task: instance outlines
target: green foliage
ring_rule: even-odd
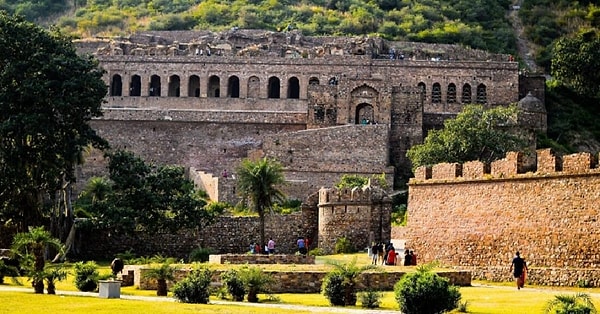
[[[549,314],[593,314],[598,313],[589,295],[585,293],[575,293],[577,294],[568,295],[566,294],[556,295],[554,299],[548,301],[544,310],[544,313]]]
[[[16,278],[19,276],[19,272],[17,268],[13,266],[7,265],[5,264],[3,260],[0,259],[0,284],[4,284],[4,277],[7,277]]]
[[[91,261],[86,262],[78,262],[73,265],[75,275],[74,282],[76,288],[80,291],[89,292],[97,290],[99,277],[98,266],[95,262]]]
[[[265,211],[273,206],[274,203],[283,201],[286,197],[277,186],[284,183],[283,168],[282,164],[273,159],[268,159],[266,157],[255,161],[248,159],[243,160],[237,169],[238,178],[237,183],[239,193],[247,200],[251,201],[253,210],[259,215],[260,221],[261,240],[260,242],[261,248],[265,243]]]
[[[75,180],[75,167],[81,160],[81,153],[89,144],[101,148],[107,145],[88,124],[91,119],[102,115],[101,104],[106,93],[106,86],[102,78],[104,72],[92,57],[82,57],[78,55],[70,39],[54,30],[50,32],[19,17],[11,16],[0,10],[0,137],[3,141],[0,145],[0,192],[0,221],[13,221],[21,232],[29,227],[42,225],[48,218],[59,220],[57,216],[67,210],[44,205],[43,201],[52,196],[69,195],[65,192]],[[65,204],[68,200],[56,200],[55,204]]]
[[[144,273],[143,278],[155,279],[157,283],[157,296],[167,296],[168,291],[167,290],[167,281],[171,281],[175,279],[174,275],[177,268],[172,266],[167,261],[159,266],[155,266],[151,268]]]
[[[406,204],[401,204],[393,207],[391,214],[391,221],[393,226],[405,226],[407,221],[407,208]]]
[[[109,228],[117,232],[130,233],[139,230],[150,232],[155,232],[163,230],[174,232],[181,229],[198,227],[199,225],[211,223],[214,213],[205,210],[206,203],[195,190],[192,182],[185,178],[183,168],[178,166],[152,166],[130,152],[119,151],[108,154],[110,181],[93,179],[83,192],[81,205],[94,217],[93,221],[99,226]]]
[[[247,266],[240,269],[238,273],[240,279],[243,283],[245,289],[247,293],[247,298],[248,302],[258,302],[258,293],[268,292],[268,288],[273,282],[273,277],[269,274],[265,273],[260,267],[254,266],[249,267]]]
[[[383,296],[381,292],[373,290],[368,290],[368,291],[360,293],[359,294],[359,299],[361,302],[361,306],[364,308],[370,308],[368,309],[378,308],[380,305],[380,301]]]
[[[563,37],[554,44],[551,71],[552,77],[582,95],[586,95],[597,98],[600,97],[600,37],[595,30],[572,37]]]
[[[228,293],[232,296],[233,300],[238,301],[243,301],[246,291],[244,284],[242,280],[238,271],[234,269],[229,269],[221,274],[221,280],[225,287]]]
[[[431,314],[440,313],[452,310],[456,308],[461,298],[458,288],[449,284],[448,280],[431,271],[432,265],[425,265],[417,268],[417,272],[405,274],[395,285],[394,290],[395,298],[399,305],[402,312],[408,314]]]
[[[323,280],[321,291],[328,299],[333,306],[355,306],[357,299],[356,288],[358,277],[364,271],[375,268],[375,265],[357,266],[356,263],[356,257],[349,263],[342,264],[334,262],[330,263],[335,268],[327,274]]]
[[[308,255],[315,256],[322,256],[326,255],[325,251],[321,248],[314,248],[308,252]]]
[[[212,275],[212,271],[207,268],[195,268],[185,278],[174,285],[172,289],[174,297],[181,302],[188,303],[196,303],[207,304],[209,300],[209,291]]]
[[[505,157],[506,153],[510,151],[526,151],[526,143],[517,135],[512,133],[510,128],[516,125],[517,121],[518,108],[514,105],[509,107],[495,107],[487,110],[481,105],[467,105],[456,117],[445,121],[443,129],[430,131],[423,144],[415,145],[408,150],[407,156],[411,161],[414,168],[421,166],[447,162],[453,162],[462,163],[468,161],[477,160],[488,163]]]
[[[335,187],[339,189],[349,188],[350,189],[357,187],[358,188],[362,188],[362,187],[367,185],[369,181],[369,179],[368,178],[363,176],[357,175],[343,174],[339,182],[335,184]]]
[[[354,253],[356,252],[356,248],[352,245],[351,241],[345,237],[341,237],[336,240],[334,251],[335,254],[345,254]]]
[[[468,306],[469,302],[465,300],[464,302],[459,301],[457,307],[457,311],[461,313],[468,313]]]
[[[61,281],[67,279],[68,272],[63,265],[58,265],[54,266],[46,266],[43,276],[44,281],[46,282],[48,294],[56,294],[56,289],[55,285],[57,281]]]
[[[303,201],[292,199],[293,200],[287,199],[283,201],[284,202],[274,204],[272,208],[274,212],[282,214],[289,214],[300,211],[302,202]]]
[[[211,248],[207,248],[197,247],[191,251],[188,257],[188,262],[207,262],[209,259],[209,255],[213,253],[213,251]]]

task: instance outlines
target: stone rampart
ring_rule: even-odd
[[[458,167],[453,167],[454,171],[436,177],[424,168],[417,169],[409,184],[408,220],[404,234],[407,240],[406,246],[416,251],[422,262],[439,261],[444,264],[473,271],[474,278],[494,280],[510,280],[508,268],[515,251],[519,250],[530,266],[530,280],[536,283],[554,285],[575,285],[579,279],[594,283],[599,274],[594,269],[600,265],[600,232],[596,225],[600,215],[600,169],[596,167],[595,158],[587,152],[562,157],[562,163],[547,150],[539,150],[537,154],[537,167],[539,171],[523,173],[521,167],[522,155],[518,153],[508,153],[507,158],[491,163],[491,172],[486,172],[486,167],[475,162],[467,163],[460,172]]]
[[[209,256],[209,263],[224,264],[315,264],[315,256],[310,255],[288,254],[214,254]]]
[[[274,283],[270,287],[270,293],[320,293],[323,280],[327,272],[323,271],[272,271],[266,270],[265,273],[269,275],[274,279]],[[360,274],[358,280],[357,289],[360,291],[371,289],[381,291],[392,291],[395,283],[401,279],[407,272],[392,266],[377,270],[371,270]],[[128,273],[132,269],[134,273],[134,285],[143,290],[156,290],[156,280],[142,278],[144,273],[150,269],[145,266],[134,266],[126,265],[124,273]],[[451,284],[459,286],[471,286],[471,274],[467,271],[450,271],[437,272],[442,277],[447,278]],[[223,271],[215,270],[212,277],[213,285],[221,285],[220,275]],[[183,279],[188,273],[190,269],[180,269],[175,273],[176,281]],[[168,286],[170,287],[173,283],[169,281]]]

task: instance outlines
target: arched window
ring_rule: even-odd
[[[441,93],[441,85],[438,83],[434,83],[432,87],[432,103],[441,103],[441,98],[442,100]]]
[[[456,86],[454,83],[450,83],[448,86],[447,93],[447,103],[456,103],[457,97],[456,90]]]
[[[479,84],[477,87],[477,95],[476,102],[479,104],[485,104],[487,103],[487,99],[486,86],[483,84]]]
[[[248,90],[248,98],[259,98],[260,96],[260,80],[257,76],[253,76],[251,77],[250,77],[247,84]]]
[[[161,80],[160,76],[156,75],[152,75],[151,77],[149,89],[149,96],[153,96],[160,97],[161,95]]]
[[[218,76],[214,75],[209,77],[207,92],[207,97],[215,98],[219,98],[220,96],[220,79]]]
[[[419,90],[420,88],[421,94],[421,98],[422,102],[425,102],[427,92],[426,88],[426,84],[423,82],[419,82],[417,86]]]
[[[129,96],[141,96],[141,77],[138,75],[133,75],[131,78],[131,80],[129,88]]]
[[[188,97],[200,97],[200,79],[197,75],[193,75],[189,77],[188,90]]]
[[[110,95],[113,96],[122,96],[122,79],[120,75],[116,74],[114,75],[113,76],[111,82],[110,91]]]
[[[294,77],[291,77],[288,81],[288,83],[287,98],[294,99],[298,99],[300,94],[300,86],[298,78]]]
[[[169,81],[168,86],[169,86],[168,91],[168,97],[180,97],[180,80],[179,76],[175,75],[173,75],[169,77]]]
[[[319,85],[320,83],[318,78],[316,77],[311,77],[309,80],[309,85]]]
[[[464,104],[471,103],[471,86],[468,84],[464,84],[463,86],[462,93],[462,97],[461,102]]]
[[[268,98],[280,98],[280,82],[279,78],[275,77],[270,77],[268,83]]]
[[[240,89],[239,82],[239,78],[236,76],[230,76],[228,80],[228,97],[233,98],[239,98]]]

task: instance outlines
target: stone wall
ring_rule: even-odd
[[[219,254],[221,255],[213,254],[209,256],[209,263],[224,264],[315,264],[315,256],[309,255],[285,254]]]
[[[130,251],[139,256],[153,256],[157,254],[179,258],[186,259],[191,251],[197,247],[210,248],[217,254],[234,253],[244,253],[248,251],[249,244],[253,242],[260,242],[260,225],[258,217],[217,217],[216,221],[210,225],[202,227],[197,230],[186,230],[176,234],[147,234],[137,233],[132,236],[127,236],[101,231],[80,230],[76,244],[76,257],[84,259],[113,259],[116,254]],[[276,252],[281,253],[293,253],[297,250],[296,241],[299,236],[313,239],[317,238],[317,220],[316,211],[305,210],[302,212],[286,215],[271,214],[266,216],[265,223],[265,235],[267,239],[271,236],[276,243]]]
[[[521,173],[522,155],[517,153],[508,153],[506,159],[493,162],[488,173],[473,174],[473,169],[468,176],[463,176],[458,166],[453,167],[453,171],[440,173],[435,171],[448,166],[434,166],[431,172],[418,168],[409,185],[408,219],[406,232],[407,246],[416,251],[422,262],[439,261],[446,265],[472,270],[475,279],[506,280],[511,279],[508,270],[514,252],[518,249],[531,267],[530,280],[535,283],[555,285],[575,285],[577,280],[587,280],[593,283],[598,276],[596,269],[600,263],[600,231],[597,227],[597,221],[600,217],[600,169],[596,167],[595,158],[588,153],[564,156],[560,166],[548,150],[539,150],[536,167],[542,171]],[[487,167],[474,167],[481,170]]]
[[[273,277],[274,281],[270,288],[270,293],[320,293],[323,280],[327,272],[322,271],[267,271],[264,272]],[[370,270],[359,275],[357,289],[360,291],[371,289],[381,291],[392,291],[395,283],[401,279],[406,273],[392,266],[379,270]],[[156,290],[156,284],[154,280],[142,278],[144,273],[149,270],[144,266],[131,266],[129,265],[125,267],[124,273],[128,273],[129,269],[134,271],[134,285],[143,290]],[[441,276],[448,279],[451,284],[459,286],[471,286],[471,274],[467,271],[444,271],[437,273]],[[176,280],[180,280],[186,276],[190,269],[181,269],[175,274]],[[212,277],[214,285],[220,285],[220,277],[221,271],[214,271]],[[174,283],[168,282],[169,288]]]

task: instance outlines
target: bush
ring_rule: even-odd
[[[172,289],[174,297],[181,302],[188,303],[198,303],[207,304],[209,301],[209,288],[211,281],[212,273],[213,272],[206,268],[198,268],[192,270],[188,276],[174,285]]]
[[[359,294],[359,298],[361,302],[362,307],[365,308],[378,308],[380,304],[380,300],[383,296],[384,295],[380,292],[372,290],[367,291]]]
[[[99,274],[98,269],[98,265],[92,261],[86,262],[78,262],[74,264],[75,275],[74,282],[75,285],[78,290],[86,292],[91,292],[96,290],[98,286]]]
[[[435,273],[431,272],[431,266],[422,266],[417,269],[418,272],[407,274],[394,285],[395,298],[399,305],[402,312],[406,314],[431,314],[449,311],[456,308],[461,297],[458,288],[449,284],[448,279],[441,277]]]
[[[239,276],[244,285],[247,295],[248,302],[258,302],[258,294],[263,292],[267,292],[269,285],[273,282],[273,278],[269,275],[264,272],[261,268],[254,266],[252,267],[245,267],[239,270]]]
[[[308,254],[312,256],[322,256],[326,255],[325,251],[321,248],[317,248],[310,250]]]
[[[19,276],[19,272],[17,268],[13,266],[8,265],[7,266],[1,258],[0,260],[0,284],[4,284],[4,277],[7,276],[13,278],[15,278]]]
[[[323,293],[328,299],[333,306],[343,306],[347,303],[345,301],[345,297],[344,277],[342,273],[333,271],[327,274],[324,279],[322,285],[322,289]]]
[[[190,253],[188,257],[188,262],[207,262],[209,259],[209,255],[213,253],[213,249],[207,248],[198,247],[193,250]]]
[[[246,292],[243,281],[241,279],[238,271],[234,269],[231,269],[221,274],[222,283],[223,283],[228,293],[232,296],[233,300],[238,301],[243,301]]]
[[[336,242],[334,252],[335,254],[350,253],[355,253],[355,249],[352,245],[350,241],[345,237],[341,237],[336,240]]]

